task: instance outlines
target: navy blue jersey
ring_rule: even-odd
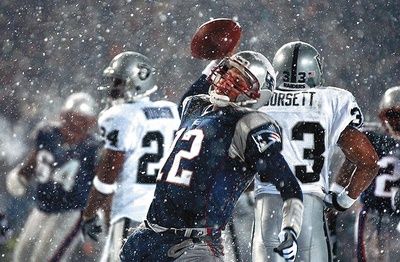
[[[36,202],[39,209],[45,212],[51,213],[74,209],[82,209],[85,207],[94,174],[97,152],[101,145],[99,141],[90,136],[80,143],[73,146],[66,144],[57,126],[47,126],[38,130],[36,141],[37,160],[36,165],[36,176],[38,183],[36,189]]]
[[[148,213],[147,220],[152,223],[167,227],[183,228],[194,227],[211,227],[220,229],[224,228],[240,195],[251,182],[257,172],[268,177],[265,171],[274,155],[279,155],[281,148],[281,139],[280,130],[276,123],[265,114],[261,112],[234,106],[226,106],[213,111],[207,95],[190,96],[184,103],[181,125],[174,142],[172,151],[158,175],[155,196]],[[291,188],[298,191],[296,197],[301,198],[301,191],[294,177],[289,171],[290,176],[296,185]],[[288,193],[288,198],[293,196]]]
[[[400,187],[400,170],[397,170],[396,165],[400,164],[400,147],[399,141],[387,135],[377,132],[367,131],[365,133],[373,145],[380,159],[378,163],[380,167],[378,174],[371,184],[361,195],[361,202],[369,208],[382,212],[386,212],[390,214],[399,214],[398,211],[392,209],[391,202],[392,189]]]

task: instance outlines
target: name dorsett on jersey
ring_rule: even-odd
[[[312,107],[314,104],[314,96],[316,92],[312,91],[305,91],[303,92],[281,92],[279,93],[275,92],[267,103],[266,106],[293,106],[297,107],[302,106],[308,106]]]

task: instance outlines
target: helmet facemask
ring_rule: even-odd
[[[257,79],[247,68],[246,61],[242,61],[229,58],[224,58],[213,70],[207,80],[212,84],[209,92],[211,97],[211,102],[219,106],[225,106],[229,104],[234,104],[242,106],[244,105],[256,103],[258,98],[260,97],[260,86]]]
[[[379,118],[382,125],[389,134],[396,137],[398,139],[400,139],[400,86],[396,86],[390,88],[386,90],[380,102],[379,109]]]
[[[400,106],[395,106],[397,107],[392,107],[381,111],[379,115],[380,121],[381,119],[382,124],[388,133],[394,136],[398,139],[400,138]]]

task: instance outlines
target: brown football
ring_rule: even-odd
[[[212,60],[216,59],[220,59],[231,54],[235,49],[238,45],[241,37],[241,28],[239,24],[231,19],[225,18],[217,18],[219,19],[214,19],[203,24],[198,28],[192,38],[191,45],[191,53],[193,57],[203,59]]]

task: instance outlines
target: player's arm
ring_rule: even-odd
[[[26,191],[26,188],[34,176],[36,165],[36,150],[32,150],[27,157],[26,160],[16,167],[9,172],[6,178],[6,184],[8,192],[14,196],[18,197],[24,195]]]
[[[96,169],[96,175],[93,181],[93,186],[90,192],[88,202],[83,214],[83,219],[89,219],[94,217],[97,211],[102,205],[106,200],[106,198],[111,198],[116,189],[116,181],[120,172],[121,172],[125,157],[124,152],[116,151],[108,149],[104,149],[101,154],[101,157],[98,165]]]
[[[371,183],[377,174],[379,169],[378,162],[379,158],[373,146],[365,134],[358,130],[348,125],[342,132],[339,138],[338,143],[346,158],[345,162],[340,169],[335,182],[331,188],[332,192],[332,199],[327,201],[327,202],[331,201],[333,206],[339,211],[343,211],[349,208],[356,200],[359,196]]]
[[[118,176],[122,169],[125,157],[124,156],[124,152],[107,149],[103,149],[101,155],[99,163],[96,169],[96,173],[91,190],[89,194],[87,205],[83,212],[81,229],[82,227],[82,233],[97,241],[97,234],[101,232],[101,227],[98,222],[96,214],[99,209],[103,209],[107,212],[109,210],[113,195],[117,187],[116,182]]]
[[[207,79],[210,74],[212,69],[216,66],[218,61],[214,60],[215,61],[210,62],[202,72],[202,74],[186,91],[182,97],[179,104],[179,105],[178,109],[180,116],[182,112],[183,102],[187,97],[202,94],[207,94],[209,90],[210,86],[210,84],[208,80]]]
[[[297,252],[297,244],[296,240],[300,233],[302,223],[303,211],[304,207],[302,202],[303,198],[302,192],[299,183],[290,169],[286,161],[280,152],[282,148],[280,128],[276,124],[269,121],[265,121],[265,117],[261,113],[248,119],[247,126],[251,128],[246,140],[246,149],[245,157],[246,161],[258,173],[261,181],[273,183],[278,190],[283,200],[283,205],[282,209],[283,215],[281,230],[279,235],[280,245],[273,250],[289,261],[293,261]],[[255,125],[255,129],[251,127]]]

